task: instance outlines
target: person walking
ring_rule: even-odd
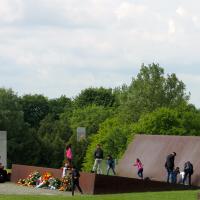
[[[140,178],[143,179],[143,165],[139,158],[137,158],[135,162],[136,163],[132,165],[135,166],[138,168],[138,172],[137,173]]]
[[[184,165],[184,174],[183,183],[184,185],[187,178],[188,176],[188,185],[191,186],[191,177],[193,173],[193,166],[191,162],[189,161],[187,161]]]
[[[109,175],[110,168],[111,169],[112,169],[114,176],[116,174],[114,168],[115,168],[115,164],[114,160],[111,155],[108,155],[107,158],[107,175]]]
[[[75,168],[77,167],[72,166],[72,196],[74,196],[74,192],[76,188],[77,187],[80,193],[83,194],[82,190],[79,184],[80,173],[79,173],[78,169]]]
[[[174,162],[176,154],[176,152],[172,152],[174,153],[169,154],[166,159],[165,166],[165,167],[167,171],[167,181],[168,183],[171,182],[173,170],[174,170]]]
[[[100,145],[101,144],[97,144],[97,147],[94,153],[94,159],[95,159],[93,167],[92,172],[97,172],[97,174],[102,174],[101,163],[102,163],[103,155],[103,151]]]

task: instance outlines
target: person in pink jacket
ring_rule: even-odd
[[[132,165],[135,166],[138,168],[138,172],[137,173],[140,178],[143,179],[143,165],[139,159],[140,158],[137,158],[135,164]]]
[[[68,146],[67,144],[66,151],[66,158],[70,165],[72,164],[73,155],[72,152],[71,148],[71,144],[69,144]]]

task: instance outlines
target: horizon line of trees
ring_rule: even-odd
[[[74,156],[74,163],[78,168],[86,171],[90,171],[93,161],[93,151],[98,143],[102,144],[105,154],[111,154],[118,159],[122,156],[130,141],[133,140],[135,134],[143,133],[148,134],[195,135],[200,136],[200,110],[193,105],[189,103],[190,94],[186,94],[186,87],[184,83],[177,78],[175,74],[169,74],[165,75],[164,70],[159,64],[153,63],[147,66],[142,65],[139,73],[134,77],[129,85],[123,85],[117,88],[87,88],[81,91],[74,99],[63,96],[52,100],[40,94],[19,96],[11,89],[0,88],[0,130],[6,130],[8,134],[8,163],[10,168],[12,163],[26,164],[33,165],[58,168],[63,165],[64,157],[64,150],[66,145],[71,143]],[[77,127],[82,127],[86,127],[87,136],[86,140],[77,141],[76,132]]]

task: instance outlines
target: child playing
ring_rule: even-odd
[[[68,170],[71,170],[71,167],[69,163],[67,162],[69,161],[67,161],[64,166],[62,172],[62,178],[66,176],[67,176],[68,172],[67,174]]]
[[[112,169],[114,176],[116,174],[114,169],[115,167],[114,159],[113,159],[111,155],[108,155],[107,158],[107,175],[109,175],[110,168],[111,169]]]
[[[180,170],[179,167],[176,167],[174,171],[172,173],[171,179],[171,183],[177,183],[177,175],[180,174]]]
[[[138,170],[138,173],[137,173],[140,178],[143,179],[143,166],[140,160],[138,159],[140,158],[137,158],[135,164],[133,164],[133,166],[137,166]]]

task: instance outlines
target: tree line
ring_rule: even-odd
[[[157,64],[154,63],[149,65],[142,65],[139,72],[129,85],[123,85],[114,89],[110,88],[89,88],[82,90],[75,98],[69,98],[64,95],[55,99],[50,99],[40,94],[19,96],[11,89],[0,88],[0,130],[6,130],[8,134],[8,163],[10,168],[12,163],[25,164],[58,168],[62,166],[64,161],[64,151],[67,144],[71,143],[74,156],[74,164],[85,171],[90,171],[93,161],[93,151],[98,143],[102,144],[105,154],[112,154],[114,158],[120,158],[123,154],[129,142],[133,140],[135,134],[139,134],[143,133],[147,134],[194,135],[200,135],[200,111],[193,105],[189,103],[190,94],[186,94],[186,85],[173,74],[165,74],[164,69]],[[86,140],[77,141],[76,132],[77,127],[86,127],[87,136]]]

